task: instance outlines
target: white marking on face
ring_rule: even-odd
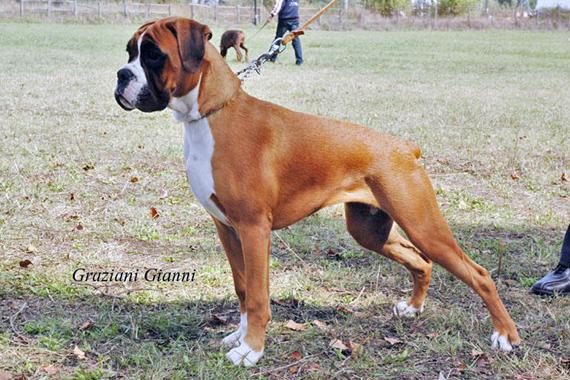
[[[191,188],[196,198],[208,213],[223,223],[228,224],[227,218],[212,200],[210,196],[215,195],[215,187],[211,162],[215,146],[215,142],[208,123],[207,118],[201,118],[198,108],[198,94],[201,77],[197,86],[183,97],[171,99],[169,106],[174,112],[175,118],[180,121],[184,121],[184,156],[188,180]]]
[[[126,106],[134,107],[135,106],[141,91],[146,86],[148,82],[140,61],[141,49],[141,44],[144,33],[138,38],[137,44],[137,50],[138,50],[136,58],[122,67],[122,68],[130,70],[134,75],[134,76],[129,83],[125,88],[122,94],[126,101],[130,103],[130,104]]]

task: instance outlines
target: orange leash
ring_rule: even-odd
[[[335,4],[337,0],[331,0],[327,5],[320,10],[307,21],[299,28],[289,33],[283,37],[282,42],[281,40],[282,45],[286,45],[299,36],[304,34],[304,30],[318,19],[325,13]]]

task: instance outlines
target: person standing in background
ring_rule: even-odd
[[[271,12],[270,19],[272,19],[278,14],[278,23],[275,38],[280,38],[288,31],[293,31],[299,27],[299,0],[277,0],[275,6]],[[303,63],[302,51],[300,38],[296,37],[292,42],[295,54],[296,65],[302,65]],[[273,57],[272,62],[275,62],[277,57]]]

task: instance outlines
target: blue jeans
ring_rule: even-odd
[[[276,33],[276,37],[274,38],[279,38],[283,36],[287,31],[293,31],[299,27],[299,22],[297,18],[293,20],[278,20],[278,23]],[[298,64],[302,64],[303,62],[301,42],[299,36],[292,41],[295,54],[296,62]]]
[[[564,265],[565,266],[570,267],[570,225],[569,225],[566,232],[564,239],[563,244],[561,251],[560,264]]]

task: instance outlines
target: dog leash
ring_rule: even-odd
[[[271,19],[267,19],[263,25],[254,33],[252,37],[248,39],[250,43],[271,21]]]
[[[275,39],[267,52],[262,54],[251,62],[247,67],[235,73],[242,82],[250,76],[254,72],[260,75],[261,73],[261,66],[268,61],[274,59],[285,50],[286,46],[297,37],[304,34],[305,29],[317,20],[335,4],[337,0],[331,0],[328,4],[316,13],[299,28],[286,34],[284,37]],[[265,24],[258,30],[254,36],[269,23],[268,19]]]

